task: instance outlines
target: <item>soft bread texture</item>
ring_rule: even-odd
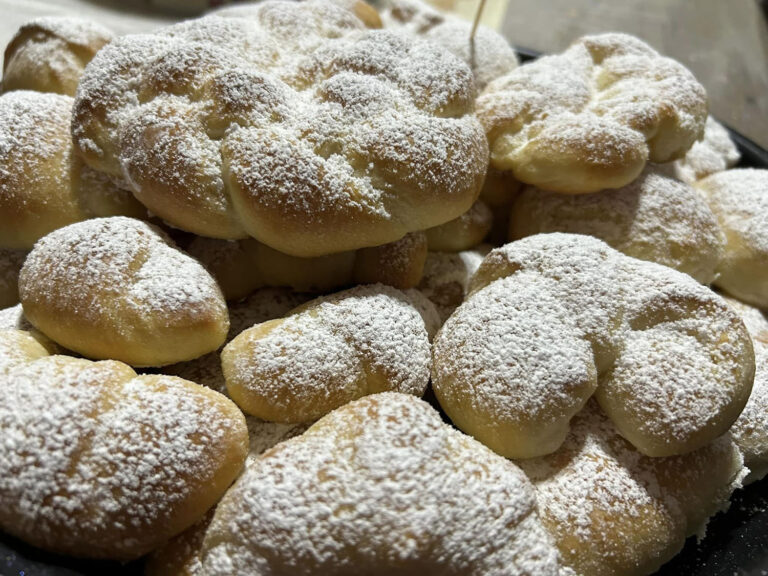
[[[67,555],[125,560],[140,557],[199,520],[220,497],[241,470],[249,446],[245,419],[234,404],[218,393],[179,378],[157,375],[138,376],[128,365],[114,361],[97,362],[65,356],[52,356],[30,333],[4,329],[0,333],[0,382],[5,400],[0,405],[0,432],[4,440],[0,448],[0,529],[35,546]]]
[[[244,412],[265,420],[280,422],[306,422],[313,421],[350,401],[375,392],[394,391],[423,396],[428,383],[430,368],[430,341],[424,320],[409,294],[383,285],[369,285],[354,288],[310,301],[283,318],[258,324],[244,331],[225,347],[222,353],[222,366],[229,394]]]
[[[535,512],[535,495],[529,482],[516,466],[491,452],[478,443],[445,424],[430,406],[411,395],[383,393],[357,400],[329,414],[303,434],[268,451],[252,464],[219,504],[203,544],[203,569],[208,576],[229,574],[271,576],[384,574],[488,576],[535,574],[543,576],[558,574],[557,555]]]
[[[493,215],[491,209],[482,201],[478,199],[469,210],[457,218],[439,226],[426,230],[426,234],[429,250],[439,252],[458,252],[476,247],[483,241],[490,231],[493,223]]]
[[[388,28],[402,29],[440,45],[465,62],[471,68],[478,91],[482,90],[490,81],[509,72],[517,67],[519,63],[516,54],[503,35],[485,26],[479,26],[472,37],[472,24],[454,15],[443,13],[426,3],[419,0],[386,0],[381,15],[384,25]]]
[[[437,399],[454,424],[506,457],[531,458],[555,451],[566,438],[570,421],[593,394],[618,429],[640,452],[652,456],[667,456],[685,453],[704,446],[727,431],[743,409],[751,391],[755,368],[752,344],[743,322],[720,297],[685,274],[659,265],[630,258],[592,237],[563,234],[540,234],[489,252],[472,278],[469,297],[444,324],[434,341],[432,383]]]
[[[302,258],[281,253],[254,239],[227,241],[200,237],[196,237],[186,249],[189,254],[199,260],[216,279],[227,300],[239,300],[260,288],[269,287],[286,287],[299,292],[326,292],[360,283],[382,283],[402,289],[414,288],[421,278],[427,251],[427,238],[423,232],[415,232],[386,245],[310,258]]]
[[[768,308],[768,170],[756,169],[734,169],[716,173],[696,183],[696,187],[703,195],[717,218],[725,235],[725,254],[718,269],[719,274],[715,285],[741,300],[761,308]]]
[[[27,254],[26,251],[10,250],[0,248],[0,309],[10,307],[19,302],[18,289],[18,277],[22,266]]]
[[[479,194],[488,160],[487,142],[474,112],[475,90],[471,71],[462,61],[438,46],[394,31],[370,30],[350,11],[322,0],[303,2],[264,1],[240,17],[211,16],[166,28],[153,34],[125,36],[106,46],[87,67],[76,96],[72,129],[76,149],[90,166],[128,180],[134,194],[148,209],[176,227],[204,236],[233,239],[250,236],[284,253],[305,258],[393,242],[409,232],[437,226],[466,212]]]
[[[695,189],[665,174],[664,170],[655,165],[648,167],[633,183],[616,190],[608,190],[586,195],[570,195],[548,192],[532,187],[523,190],[512,205],[509,232],[510,241],[541,233],[562,232],[589,235],[600,239],[629,256],[662,264],[688,274],[703,284],[709,285],[715,280],[720,262],[724,255],[725,239],[717,219],[705,201]]]
[[[726,301],[743,320],[752,339],[755,355],[756,373],[752,393],[744,409],[730,430],[731,435],[743,454],[746,466],[751,470],[744,483],[749,483],[762,479],[768,472],[768,411],[768,322],[763,311],[729,297],[725,296]]]
[[[159,229],[142,221],[121,217],[113,217],[76,223],[53,232],[39,241],[26,260],[19,279],[20,298],[27,319],[37,328],[62,346],[93,359],[116,359],[135,366],[158,366],[195,358],[216,349],[224,342],[229,326],[226,303],[215,281],[198,262],[179,251]]]
[[[91,60],[98,50],[113,39],[113,32],[96,23],[82,18],[52,16],[33,19],[23,24],[5,49],[3,71],[2,87],[3,91],[22,90],[32,90],[42,92],[49,92],[74,96],[78,82],[87,63]]]
[[[730,494],[739,487],[746,472],[738,448],[727,435],[702,448],[682,456],[651,458],[638,453],[618,432],[594,401],[590,401],[582,412],[575,417],[569,435],[561,448],[550,456],[518,462],[536,488],[538,511],[543,523],[556,542],[565,568],[561,574],[592,576],[643,576],[653,573],[682,549],[686,536],[701,534],[708,518],[728,506]]]
[[[204,539],[216,508],[212,508],[199,522],[172,539],[149,556],[144,568],[144,576],[205,576],[202,564],[202,551]],[[246,418],[249,437],[249,451],[245,466],[258,465],[258,457],[264,452],[282,442],[306,432],[307,426],[302,424],[284,424],[263,422],[253,417]]]
[[[18,91],[0,95],[0,248],[29,250],[39,238],[56,229],[75,222],[98,216],[126,215],[146,218],[146,210],[130,193],[117,187],[109,178],[89,168],[74,154],[70,133],[72,98],[68,96],[28,91]]]
[[[434,305],[440,317],[440,324],[444,323],[453,312],[463,301],[468,291],[470,279],[481,263],[483,258],[491,249],[490,245],[485,244],[474,249],[456,253],[442,252],[428,252],[423,276],[418,288]]]
[[[571,194],[586,193],[627,185],[639,175],[648,160],[661,163],[681,158],[702,135],[707,117],[707,102],[705,90],[685,67],[673,60],[663,57],[639,39],[623,34],[611,34],[582,37],[562,54],[540,58],[535,62],[518,68],[490,83],[477,100],[478,115],[489,139],[492,166],[501,170],[510,170],[518,180],[548,190]]]
[[[671,164],[665,165],[675,177],[687,183],[692,184],[710,175],[733,167],[740,161],[740,153],[735,144],[731,139],[727,129],[709,115],[706,123],[703,138],[695,143],[685,156]]]

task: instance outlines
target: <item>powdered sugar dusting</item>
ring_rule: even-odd
[[[389,31],[368,31],[352,13],[327,1],[265,2],[228,18],[226,12],[167,28],[153,35],[126,36],[103,49],[89,66],[77,92],[73,130],[75,142],[90,164],[116,175],[123,174],[146,207],[177,227],[213,237],[234,238],[249,234],[283,252],[306,256],[300,248],[325,253],[387,243],[409,232],[443,222],[463,211],[476,194],[485,165],[486,147],[478,121],[472,115],[474,88],[470,72],[462,62],[438,47]],[[269,230],[275,220],[281,220],[280,232]],[[317,238],[329,243],[328,249],[319,247]]]
[[[740,158],[740,154],[726,129],[713,118],[709,116],[706,123],[703,139],[696,142],[683,159],[677,160],[671,167],[675,176],[685,182],[691,184],[711,174],[725,170],[736,165]]]
[[[709,284],[714,280],[724,249],[724,238],[716,218],[700,195],[691,187],[668,176],[656,165],[651,165],[632,183],[619,189],[583,195],[570,195],[553,193],[530,187],[523,190],[513,205],[511,230],[514,237],[519,238],[539,233],[558,232],[584,234],[596,237],[629,256],[662,264],[689,274],[703,284]]]
[[[557,574],[556,554],[534,512],[534,494],[518,468],[442,423],[437,413],[421,401],[406,395],[387,393],[366,397],[331,413],[299,438],[292,439],[265,453],[238,481],[221,502],[204,542],[203,563],[206,574],[258,573],[303,575],[333,573],[353,567],[360,571],[424,570],[466,575]]]
[[[289,422],[312,421],[333,409],[363,395],[390,390],[422,396],[429,380],[430,346],[424,321],[405,293],[383,285],[376,284],[357,287],[311,301],[268,329],[258,325],[242,333],[224,349],[222,359],[229,392],[246,412],[270,420]]]

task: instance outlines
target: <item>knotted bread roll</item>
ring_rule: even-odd
[[[0,330],[0,386],[4,400],[0,407],[0,529],[31,544],[53,552],[77,556],[126,560],[141,556],[198,521],[219,498],[241,470],[249,446],[244,418],[236,406],[222,395],[180,378],[158,375],[139,376],[127,365],[114,361],[97,362],[66,356],[49,356],[50,350],[30,333],[17,330]]]
[[[471,71],[462,61],[438,46],[394,31],[370,30],[352,12],[325,0],[262,2],[237,19],[213,15],[146,34],[125,36],[106,46],[87,67],[76,96],[72,131],[77,150],[90,166],[128,181],[135,196],[152,212],[176,227],[204,236],[233,239],[250,236],[288,255],[310,257],[393,242],[410,232],[442,224],[466,212],[478,196],[488,161],[487,142],[474,112],[475,90]]]
[[[534,490],[517,467],[441,421],[438,413],[421,400],[409,395],[383,392],[358,400],[331,412],[302,435],[283,443],[259,456],[221,501],[203,543],[203,570],[209,576],[228,574],[271,576],[383,574],[424,575],[553,575],[558,573],[557,555],[536,514]]]
[[[622,434],[642,453],[654,457],[686,453],[706,445],[729,429],[744,407],[751,391],[755,368],[752,345],[743,322],[719,296],[686,275],[659,265],[630,258],[587,236],[542,233],[489,252],[472,279],[469,297],[443,325],[434,342],[432,384],[441,406],[456,425],[506,457],[527,458],[554,452],[566,437],[571,419],[593,394]]]
[[[512,171],[516,179],[549,190],[564,193],[586,193],[627,185],[639,175],[647,161],[663,163],[681,158],[702,135],[707,117],[707,102],[705,90],[685,67],[673,60],[663,57],[642,41],[629,35],[613,33],[582,37],[562,54],[545,57],[514,70],[490,83],[477,100],[478,114],[487,134],[491,150],[491,163],[496,169]]]
[[[158,366],[195,358],[218,348],[224,341],[229,325],[225,301],[215,281],[198,262],[179,251],[159,229],[142,221],[121,217],[88,220],[59,229],[41,239],[26,259],[19,281],[20,298],[27,318],[34,326],[62,346],[93,359],[117,359],[135,366]]]

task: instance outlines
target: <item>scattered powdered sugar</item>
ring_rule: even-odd
[[[557,574],[557,555],[535,513],[534,493],[522,473],[513,465],[443,423],[437,413],[425,403],[408,395],[385,393],[366,397],[334,411],[299,437],[281,444],[254,462],[220,503],[203,545],[203,565],[206,574],[290,574],[294,576],[346,572],[417,570],[454,574],[494,576],[505,574]]]
[[[437,46],[390,31],[367,31],[351,11],[322,0],[303,2],[266,2],[227,18],[227,12],[172,26],[151,35],[126,36],[105,47],[88,67],[78,89],[73,126],[74,141],[91,164],[116,175],[124,174],[139,198],[154,212],[175,226],[216,237],[241,238],[244,230],[275,248],[298,255],[302,243],[324,253],[360,247],[362,236],[377,245],[449,219],[445,206],[455,206],[457,216],[479,184],[487,150],[479,124],[472,114],[474,89],[470,71],[461,61]],[[269,221],[281,220],[280,232],[269,233]],[[319,236],[332,247],[317,248]]]
[[[470,279],[491,247],[486,244],[473,249],[456,253],[440,252],[428,252],[421,281],[418,288],[435,306],[440,316],[441,324],[445,322],[452,313],[463,301],[467,293]]]
[[[768,322],[763,311],[726,296],[726,301],[742,318],[751,336],[754,348],[756,370],[752,393],[744,409],[730,430],[732,436],[744,455],[745,464],[750,470],[750,474],[746,481],[747,483],[759,480],[768,472],[768,420],[766,416],[768,412]]]
[[[172,378],[153,376],[137,377],[129,367],[117,362],[93,362],[61,356],[54,356],[34,361],[13,371],[6,383],[6,400],[0,407],[0,427],[3,431],[0,464],[0,494],[4,503],[0,517],[5,530],[53,550],[67,551],[88,550],[88,555],[124,558],[134,557],[157,545],[158,533],[177,522],[179,511],[200,495],[204,486],[213,481],[237,438],[239,422],[223,411],[220,402],[210,395],[195,393],[188,383]]]
[[[0,310],[0,329],[4,330],[15,329],[28,331],[32,327],[25,318],[21,304],[17,304],[17,305]]]
[[[82,18],[67,16],[45,16],[30,20],[22,25],[16,36],[23,36],[27,33],[41,31],[59,38],[67,43],[79,46],[88,47],[95,43],[105,44],[113,35],[109,29],[93,21]]]
[[[615,178],[619,168],[628,170],[626,183],[637,173],[631,173],[637,161],[647,157],[656,162],[666,162],[682,156],[702,134],[706,118],[706,93],[690,72],[679,63],[661,56],[641,41],[623,33],[583,37],[562,54],[543,58],[518,68],[490,83],[478,100],[478,114],[488,134],[493,158],[500,168],[512,169],[517,173],[526,167],[515,162],[535,163],[542,173],[526,171],[524,180],[544,187],[555,184],[557,169],[550,164],[555,161],[538,155],[565,156],[568,163],[591,175],[590,188],[572,190],[576,192],[594,191],[601,175],[595,168],[607,168],[611,177]]]
[[[430,345],[424,321],[406,293],[380,284],[360,286],[311,301],[269,328],[257,325],[241,334],[225,347],[222,356],[224,372],[229,392],[245,411],[268,420],[298,422],[314,420],[331,410],[361,396],[382,391],[397,391],[422,396],[428,383],[430,366]]]
[[[726,435],[700,450],[685,455],[667,458],[649,458],[639,453],[621,437],[609,419],[604,416],[595,402],[591,401],[573,421],[571,432],[562,447],[553,455],[518,462],[536,487],[539,513],[545,526],[557,542],[564,563],[579,574],[598,574],[610,569],[611,573],[651,573],[681,549],[685,538],[699,530],[708,517],[727,504],[731,492],[739,486],[744,473],[738,451]]]
[[[559,431],[592,392],[584,388],[586,371],[570,373],[568,367],[584,366],[594,360],[598,370],[598,399],[625,436],[644,452],[661,455],[685,452],[708,443],[728,428],[748,396],[752,380],[752,354],[746,331],[738,318],[717,295],[685,275],[662,266],[624,256],[591,237],[561,234],[533,236],[490,252],[473,278],[471,295],[442,328],[435,341],[433,385],[447,412],[461,428],[482,420],[514,426],[535,413],[534,431],[554,413],[561,417]],[[517,439],[496,434],[490,438],[503,451]],[[544,454],[548,447],[542,442],[521,448]],[[577,347],[585,339],[592,344],[592,350]],[[573,350],[571,363],[560,357]]]
[[[689,186],[665,174],[657,165],[651,165],[632,183],[619,189],[581,195],[560,194],[529,187],[523,190],[513,204],[511,230],[516,239],[540,233],[563,232],[589,235],[599,238],[618,250],[630,256],[659,263],[689,274],[703,284],[709,284],[716,278],[716,271],[723,256],[724,238],[716,218],[698,192]]]
[[[385,26],[391,28],[402,28],[410,32],[424,37],[440,45],[464,61],[471,68],[478,90],[482,90],[489,82],[517,67],[518,63],[516,54],[504,36],[485,26],[479,26],[472,39],[471,34],[472,24],[455,16],[440,12],[429,5],[419,0],[388,0],[381,15]]]
[[[726,129],[713,118],[709,116],[706,123],[703,139],[696,142],[684,157],[668,167],[677,178],[687,183],[692,184],[701,179],[714,173],[723,171],[737,165],[741,155]]]

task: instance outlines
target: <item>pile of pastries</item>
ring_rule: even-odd
[[[706,91],[686,68],[633,37],[612,33],[579,38],[564,52],[521,65],[504,38],[414,0],[387,0],[376,10],[361,0],[269,0],[222,10],[149,33],[115,37],[100,25],[73,18],[42,18],[23,25],[5,51],[0,117],[0,530],[48,552],[123,562],[144,557],[147,575],[639,575],[652,574],[729,503],[732,492],[768,473],[768,267],[768,170],[734,168],[740,157],[726,130],[708,115]]]

